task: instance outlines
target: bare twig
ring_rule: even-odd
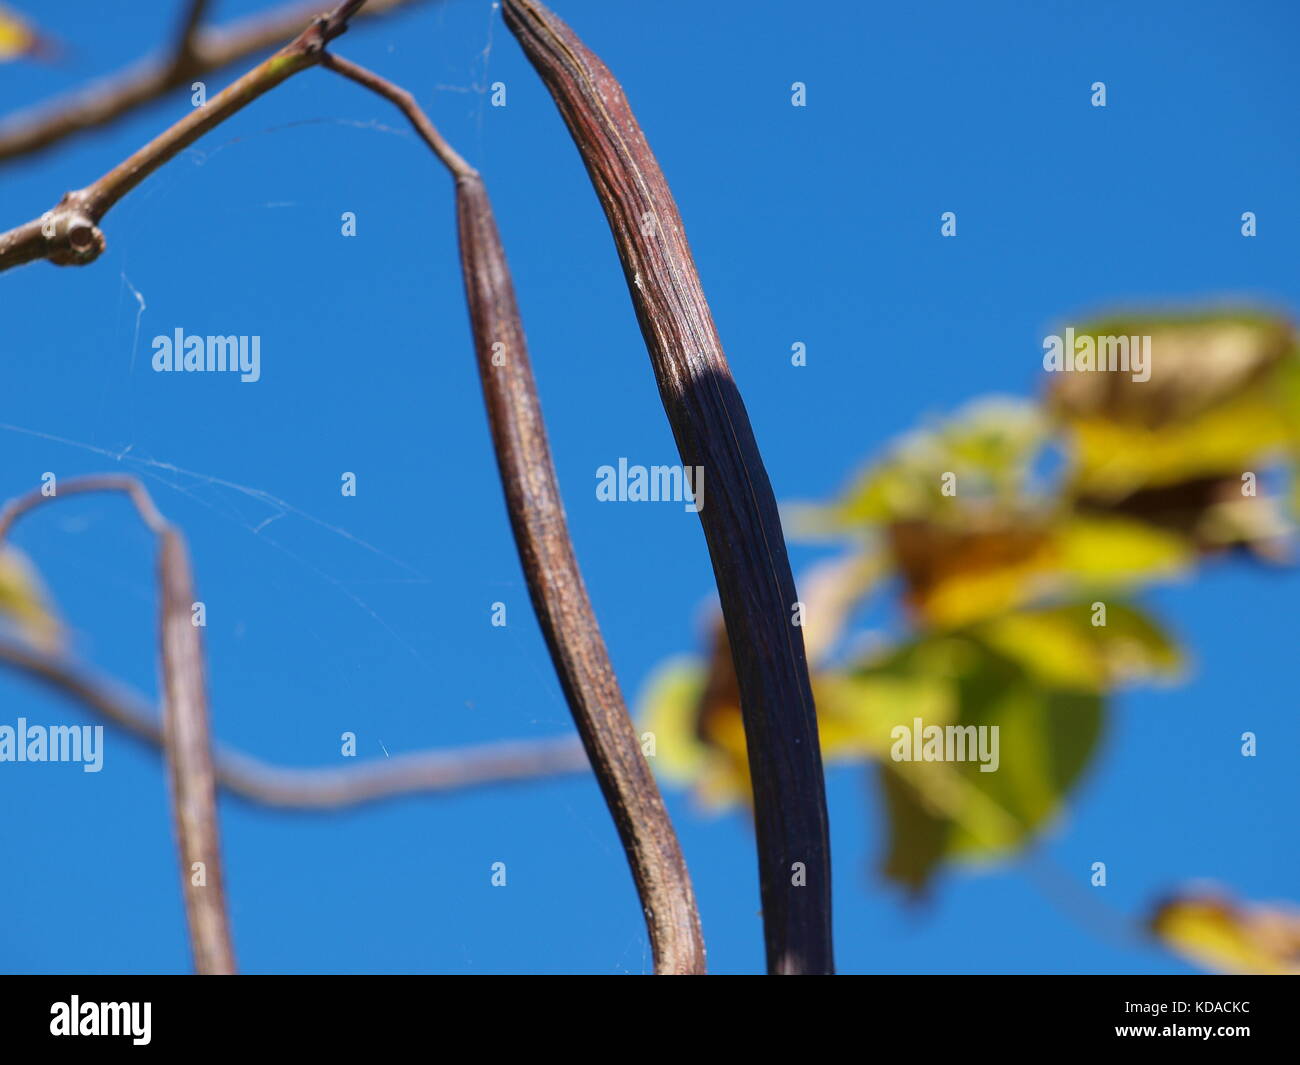
[[[87,187],[66,193],[58,205],[41,217],[0,235],[0,271],[42,258],[59,265],[84,265],[97,259],[106,245],[98,224],[108,210],[145,178],[201,136],[292,75],[319,63],[324,45],[347,30],[347,19],[364,0],[345,0],[331,14],[318,16],[299,36],[199,108],[193,110],[145,146]]]
[[[132,477],[121,475],[98,475],[64,480],[57,485],[56,494],[46,495],[39,489],[8,501],[0,510],[0,545],[6,539],[14,523],[29,512],[41,506],[71,495],[108,492],[125,494],[133,505],[144,524],[156,535],[161,535],[168,525],[142,484]]]
[[[738,678],[753,787],[761,890],[769,972],[817,973],[833,971],[829,835],[817,725],[801,632],[792,622],[797,598],[774,497],[744,406],[723,353],[672,193],[615,77],[564,23],[536,0],[504,0],[505,20],[555,99],[584,160],[611,228],[683,463],[704,471],[710,480],[709,503],[700,509]]]
[[[208,6],[208,0],[185,0],[185,8],[172,59],[173,76],[179,78],[189,77],[189,72],[194,69],[197,58],[197,47],[200,27]]]
[[[169,54],[148,59],[73,94],[6,119],[0,125],[0,162],[22,158],[84,131],[105,126],[173,90],[282,43],[318,15],[324,2],[295,3],[222,29],[200,28],[202,0],[190,0],[176,48]],[[356,14],[360,17],[380,15],[421,0],[372,0]]]
[[[253,804],[303,811],[327,811],[413,794],[450,792],[491,785],[589,772],[589,762],[577,736],[553,739],[501,741],[460,748],[414,752],[343,768],[298,769],[275,766],[214,743],[213,756],[217,786]],[[145,697],[81,666],[14,641],[0,640],[0,660],[40,683],[80,703],[151,750],[163,748],[163,728]]]
[[[37,490],[7,504],[0,514],[0,543],[16,519],[36,507],[56,499],[89,492],[116,492],[128,495],[145,524],[159,538],[160,644],[163,681],[163,740],[170,772],[173,811],[177,829],[182,883],[196,970],[200,974],[232,974],[235,970],[221,865],[213,765],[211,758],[203,654],[199,629],[191,620],[194,591],[188,554],[182,535],[160,515],[142,484],[130,477],[107,475],[64,480],[55,496]]]
[[[658,974],[692,974],[705,972],[704,946],[691,882],[681,849],[630,718],[573,551],[508,266],[483,180],[444,140],[408,93],[373,73],[331,53],[321,63],[386,98],[398,106],[454,177],[461,259],[482,386],[510,520],[535,611],[576,724],[623,843],[644,911]]]
[[[478,178],[478,174],[448,143],[416,102],[412,94],[377,74],[334,53],[328,53],[321,59],[321,65],[357,83],[388,100],[400,109],[418,134],[457,180],[472,180]]]

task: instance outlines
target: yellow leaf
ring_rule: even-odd
[[[944,494],[944,476],[950,474],[962,502],[1007,503],[1023,498],[1030,466],[1044,438],[1046,421],[1036,406],[1023,400],[994,397],[975,402],[934,427],[913,431],[894,443],[889,454],[859,476],[841,498],[825,506],[801,506],[789,510],[794,535],[805,538],[857,532],[866,527],[904,520],[936,519],[952,516],[957,501],[951,490]]]
[[[798,580],[800,600],[804,605],[802,613],[802,631],[808,664],[812,669],[827,657],[840,638],[850,613],[875,587],[883,575],[885,559],[877,551],[863,551],[817,564]]]
[[[1006,611],[1052,591],[1058,582],[1055,548],[1049,531],[1027,516],[1018,521],[995,515],[985,522],[973,516],[962,529],[936,523],[914,521],[897,523],[889,527],[890,548],[906,583],[908,603],[926,625],[941,628],[957,627],[986,616]]]
[[[695,723],[697,704],[705,682],[705,672],[702,664],[697,658],[679,657],[668,661],[659,666],[648,680],[640,698],[638,716],[647,730],[655,735],[657,764],[667,776],[688,782],[698,773],[706,756],[704,745],[696,736]]]
[[[1199,966],[1213,971],[1243,974],[1300,975],[1300,909],[1278,905],[1239,904],[1217,894],[1199,892],[1173,898],[1159,906],[1150,921],[1153,932],[1171,949]]]
[[[1075,484],[1079,491],[1098,498],[1120,498],[1143,486],[1170,485],[1216,473],[1237,474],[1279,451],[1289,439],[1290,427],[1270,388],[1265,383],[1187,421],[1151,427],[1115,422],[1094,416],[1071,423]]]
[[[1185,538],[1139,521],[1121,517],[1071,515],[1060,522],[1054,533],[1060,568],[1077,587],[1102,589],[1121,588],[1162,578],[1172,577],[1187,570],[1194,562],[1194,553]]]
[[[982,642],[1021,664],[1031,676],[1052,687],[1102,693],[1119,683],[1144,678],[1176,679],[1182,668],[1182,657],[1177,645],[1145,614],[1119,601],[1106,603],[1105,625],[1094,625],[1094,606],[1086,601],[1044,609],[1017,612],[983,622],[972,631]]]
[[[889,528],[890,547],[907,586],[907,600],[925,626],[956,628],[1046,599],[1082,591],[1114,591],[1178,574],[1189,567],[1194,553],[1182,537],[1131,519],[1064,514],[1053,519],[1029,514],[972,515],[964,528],[921,522],[898,523]]]
[[[1052,373],[1049,384],[1052,407],[1068,421],[1097,417],[1121,424],[1154,428],[1186,422],[1246,391],[1271,375],[1296,346],[1288,322],[1263,314],[1244,312],[1113,318],[1076,331],[1076,339],[1090,336],[1099,350],[1099,337],[1150,337],[1149,380],[1134,380],[1134,374],[1120,371]]]
[[[1079,337],[1150,337],[1150,379],[1134,380],[1132,374],[1120,372],[1080,372],[1051,374],[1048,403],[1067,435],[1072,453],[1072,479],[1080,493],[1100,499],[1119,499],[1142,487],[1173,485],[1211,475],[1238,474],[1253,460],[1275,452],[1295,436],[1281,381],[1295,361],[1295,339],[1287,322],[1264,315],[1244,313],[1109,320],[1076,332]]]
[[[58,648],[61,635],[61,628],[38,574],[23,553],[10,545],[0,545],[0,616],[16,628],[20,636],[39,649],[49,652]]]
[[[38,46],[38,38],[27,21],[16,12],[4,5],[0,5],[0,62],[27,55]]]
[[[920,715],[927,723],[944,724],[954,720],[957,710],[955,688],[946,678],[925,673],[907,675],[882,672],[829,673],[816,674],[813,683],[823,755],[828,760],[869,757],[887,759],[891,743],[891,730],[899,723]]]
[[[709,807],[719,807],[749,800],[750,790],[743,727],[738,702],[726,701],[726,705],[706,705],[706,695],[709,691],[709,671],[700,659],[683,657],[667,661],[652,675],[638,703],[638,718],[646,730],[654,734],[656,755],[652,765],[668,779],[693,785],[699,798]]]

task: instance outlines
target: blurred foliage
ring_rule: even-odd
[[[57,50],[53,41],[35,29],[32,23],[15,9],[5,4],[0,4],[0,63],[21,58],[51,59]]]
[[[19,639],[45,652],[56,651],[61,641],[61,627],[39,575],[23,553],[14,547],[0,543],[0,629],[7,629]]]
[[[1238,904],[1218,892],[1199,891],[1172,898],[1162,903],[1151,917],[1150,925],[1153,933],[1174,951],[1195,964],[1215,971],[1234,974],[1300,975],[1300,910],[1284,905]]]
[[[1295,461],[1300,455],[1300,347],[1287,323],[1260,314],[1106,319],[1075,336],[1151,336],[1151,378],[1097,371],[1049,374],[1042,402],[990,398],[902,438],[830,502],[793,508],[788,525],[795,537],[842,542],[847,549],[801,576],[802,620],[825,760],[864,764],[874,776],[888,828],[881,874],[910,896],[922,896],[945,864],[1000,861],[1025,849],[1059,816],[1098,754],[1113,692],[1135,683],[1177,682],[1186,672],[1185,654],[1163,625],[1134,601],[1155,582],[1189,578],[1209,556],[1236,554],[1270,566],[1288,560],[1292,520],[1300,510]],[[641,701],[644,726],[656,734],[657,768],[716,807],[748,803],[750,784],[738,689],[725,630],[715,614],[705,655],[667,662],[655,673]],[[1300,917],[1277,908],[1244,907],[1202,892],[1163,903],[1148,922],[1157,940],[1198,965],[1226,971],[1300,973]],[[43,651],[57,648],[61,627],[37,574],[18,549],[0,544],[0,625]],[[919,719],[928,726],[999,727],[998,770],[982,773],[979,760],[895,760],[893,731]],[[863,612],[898,602],[901,623],[889,634],[854,630]]]
[[[848,551],[802,576],[803,625],[826,760],[869,763],[889,826],[881,873],[911,896],[922,895],[946,862],[993,862],[1022,850],[1058,816],[1096,757],[1114,691],[1132,683],[1177,682],[1185,672],[1184,653],[1162,624],[1134,601],[1156,582],[1190,578],[1208,556],[1233,553],[1272,565],[1285,561],[1300,492],[1278,489],[1300,453],[1300,346],[1286,321],[1258,313],[1108,318],[1076,331],[1075,337],[1150,337],[1150,379],[1115,371],[1046,373],[1041,401],[989,398],[903,437],[828,503],[791,508],[786,524],[794,539],[844,541]],[[737,686],[722,625],[714,620],[705,657],[668,662],[653,679],[642,701],[643,722],[657,736],[658,768],[714,805],[748,802],[750,792]],[[983,773],[977,761],[895,761],[890,755],[890,731],[918,718],[928,725],[1001,726],[1000,767]],[[890,634],[853,632],[855,617],[898,601],[902,623]]]

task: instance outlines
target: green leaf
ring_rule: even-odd
[[[949,724],[997,729],[997,769],[985,773],[978,759],[956,762],[882,760],[879,775],[890,838],[882,865],[885,875],[914,894],[922,894],[941,865],[947,861],[986,862],[1002,858],[1024,846],[1058,814],[1095,753],[1104,721],[1104,702],[1096,692],[1051,686],[1012,658],[967,635],[921,640],[878,667],[888,674],[901,671],[948,683],[953,711],[951,723],[922,718],[922,726]],[[890,728],[914,726],[915,709],[897,709]]]

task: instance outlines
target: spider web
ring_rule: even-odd
[[[427,664],[427,658],[350,586],[369,584],[431,585],[435,581],[412,564],[353,534],[344,526],[325,521],[271,491],[138,453],[134,442],[112,448],[18,424],[0,423],[0,429],[99,455],[183,496],[267,543],[339,591],[409,653]],[[332,115],[297,119],[222,138],[221,127],[157,171],[118,206],[111,217],[115,241],[122,250],[118,331],[122,332],[122,318],[133,311],[126,328],[131,332],[126,362],[128,383],[136,375],[141,333],[148,317],[148,297],[130,278],[127,263],[134,220],[149,214],[153,201],[166,199],[185,183],[184,168],[206,167],[214,158],[232,150],[254,147],[257,140],[296,128],[332,125],[415,141],[417,137],[398,115],[395,122]],[[344,579],[320,567],[265,531],[288,517],[308,523],[389,564],[400,575],[388,578]],[[483,143],[483,118],[486,109],[487,75],[500,3],[487,4],[482,48],[475,51],[468,84],[437,84],[432,87],[437,94],[468,95],[480,149]],[[125,413],[125,440],[135,441],[136,399],[129,387],[115,414]],[[108,413],[110,389],[122,382],[112,379],[113,368],[122,364],[110,358],[99,407],[101,425]],[[360,111],[390,109],[386,101],[358,92],[356,106]],[[292,209],[301,206],[297,201],[275,200],[249,206],[262,210]],[[554,691],[553,677],[538,676],[539,688],[562,709],[564,705]],[[449,54],[464,51],[451,34],[435,33]],[[439,32],[446,27],[447,5],[433,6]],[[523,590],[522,580],[515,578],[500,583],[516,593]],[[240,510],[248,501],[257,504],[253,518]],[[507,625],[508,636],[518,645],[522,638]],[[534,665],[532,656],[520,646],[521,659]],[[223,85],[230,78],[223,71],[219,78]],[[568,722],[567,710],[556,720]]]
[[[119,266],[115,351],[106,352],[97,419],[88,439],[49,431],[38,424],[19,424],[22,419],[0,422],[0,431],[103,459],[104,471],[123,470],[144,480],[166,514],[166,495],[172,492],[290,560],[310,580],[322,582],[419,665],[424,675],[437,675],[429,654],[376,606],[364,588],[378,585],[408,587],[420,595],[437,586],[437,578],[379,544],[360,536],[344,524],[322,518],[292,501],[282,486],[247,483],[175,462],[154,442],[159,453],[147,453],[138,430],[145,412],[138,407],[137,374],[148,374],[148,340],[158,311],[150,309],[148,286],[130,264],[131,237],[158,201],[183,193],[194,171],[231,152],[255,154],[258,141],[299,127],[343,126],[369,136],[417,139],[397,113],[392,120],[356,116],[385,113],[388,104],[358,91],[349,115],[325,115],[296,119],[225,137],[220,128],[160,169],[114,209],[111,219]],[[571,728],[571,718],[534,625],[511,623],[500,635],[508,642],[502,653],[516,670],[531,676],[528,722],[533,726]],[[483,45],[470,65],[468,82],[432,84],[439,101],[428,109],[438,123],[437,104],[465,99],[474,134],[467,138],[478,161],[486,154],[485,123],[498,2],[486,7]],[[623,853],[612,838],[603,812],[564,797],[557,806],[613,867],[623,864]],[[512,621],[532,613],[513,550],[496,566],[501,577],[489,583],[508,592]],[[345,546],[344,552],[322,560],[309,557],[278,532],[290,526],[317,530]],[[622,971],[650,971],[648,940],[639,925],[623,946],[613,966]],[[360,578],[341,575],[348,558],[360,555],[379,561],[388,573]],[[278,198],[244,205],[255,212],[294,210],[304,206],[294,199]],[[140,575],[131,591],[140,598],[155,596],[153,584]],[[403,746],[381,736],[375,740],[385,755]],[[469,939],[460,943],[466,969],[474,968]],[[441,4],[435,8],[440,29],[447,15]]]

